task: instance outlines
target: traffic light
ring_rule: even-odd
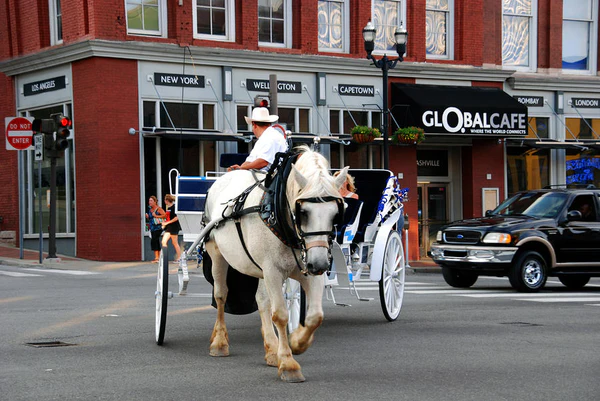
[[[53,134],[55,131],[55,121],[52,119],[35,119],[32,123],[32,131],[45,134]]]
[[[64,150],[69,147],[68,138],[70,135],[70,131],[69,129],[71,125],[71,120],[67,117],[59,113],[51,115],[56,125],[56,130],[55,143],[54,145],[55,149],[59,151]]]
[[[254,107],[264,107],[269,108],[269,97],[265,96],[257,95],[254,99]]]

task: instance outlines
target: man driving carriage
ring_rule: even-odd
[[[247,158],[242,165],[235,164],[229,167],[227,171],[242,169],[249,170],[253,169],[267,171],[275,159],[275,155],[279,152],[286,152],[288,148],[287,142],[281,133],[277,130],[271,127],[271,124],[280,118],[276,115],[270,115],[268,109],[263,107],[258,107],[253,109],[251,117],[245,116],[246,122],[252,126],[252,131],[258,140]]]

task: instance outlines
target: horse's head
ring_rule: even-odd
[[[293,167],[288,182],[288,200],[293,211],[295,229],[301,244],[304,270],[313,275],[321,275],[330,268],[332,260],[331,247],[334,236],[334,225],[341,222],[344,209],[344,203],[338,189],[345,183],[348,168],[343,169],[341,174],[334,178],[329,172],[327,160],[317,152],[305,151]]]

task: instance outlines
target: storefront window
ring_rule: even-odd
[[[565,119],[566,128],[565,139],[577,139],[582,140],[589,139],[593,139],[597,140],[600,139],[600,119],[592,119],[570,118]]]
[[[574,150],[568,150],[566,154],[566,184],[573,186],[584,186],[589,185],[600,186],[600,156],[592,148],[583,152],[579,152]],[[600,136],[600,119],[565,118],[565,123],[567,128],[565,135],[566,139],[589,140],[599,140]]]
[[[353,143],[349,145],[331,145],[330,150],[330,163],[333,168],[340,168],[346,166],[353,168],[379,168],[381,165],[381,157],[382,147],[379,143],[366,146]],[[349,134],[352,128],[357,125],[365,125],[381,129],[381,113],[378,111],[356,110],[329,110],[330,131],[332,135]]]
[[[49,223],[49,210],[51,167],[50,159],[46,157],[41,162],[35,160],[34,150],[24,152],[25,158],[25,170],[24,174],[26,195],[25,208],[25,226],[24,235],[39,234],[39,219],[42,218],[42,232],[47,234]],[[64,155],[56,159],[57,218],[56,233],[61,234],[75,233],[75,195],[73,137],[73,132],[69,139],[69,147],[64,151]],[[60,113],[71,117],[71,104],[65,104],[42,109],[30,110],[22,113],[22,115],[37,118],[49,118],[51,114]],[[40,217],[39,209],[40,193],[42,204],[42,212]],[[41,189],[39,182],[40,163],[41,163]]]
[[[525,190],[542,188],[550,184],[550,150],[516,146],[507,146],[507,173],[508,197],[519,191]],[[550,120],[546,117],[530,117],[529,122],[527,138],[534,139],[541,139],[549,137],[548,126]]]

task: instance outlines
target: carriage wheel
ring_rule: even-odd
[[[167,304],[169,295],[168,288],[168,271],[169,267],[168,256],[168,247],[162,247],[161,254],[158,264],[157,282],[157,286],[155,294],[156,305],[155,318],[155,330],[156,342],[159,346],[163,344],[166,325],[167,313]]]
[[[403,301],[405,282],[405,263],[402,244],[401,237],[397,231],[394,230],[390,232],[387,241],[383,261],[382,272],[382,276],[379,282],[380,299],[383,312],[387,320],[392,321],[396,320],[400,313]]]
[[[297,329],[300,324],[304,325],[306,310],[306,299],[304,291],[303,291],[299,282],[290,278],[288,278],[284,283],[283,290],[288,312],[288,334],[290,334]]]

